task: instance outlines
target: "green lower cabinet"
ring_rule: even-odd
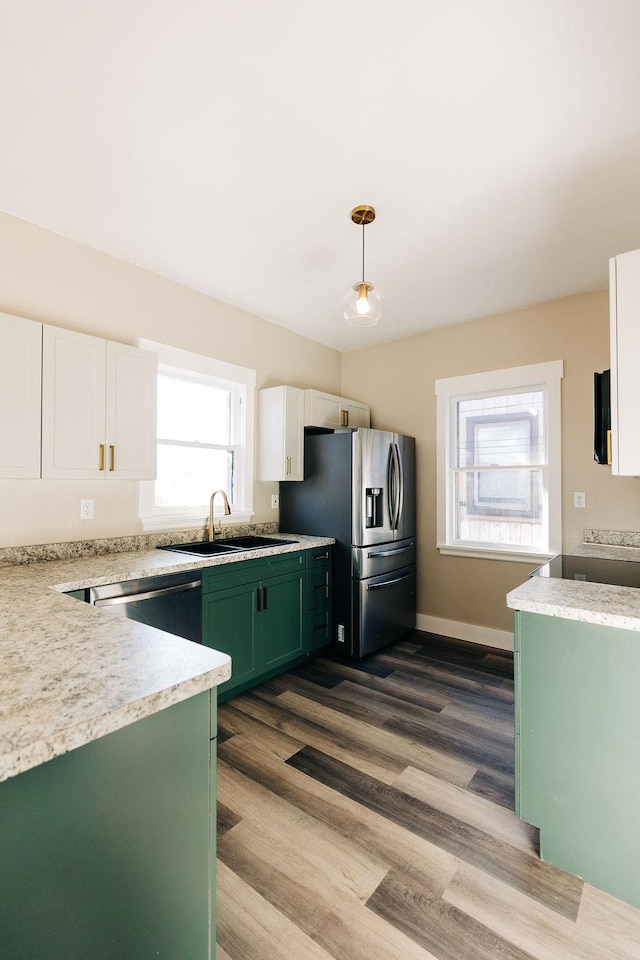
[[[215,955],[214,903],[215,833],[215,740],[210,739],[210,694],[204,693],[143,719],[0,784],[0,958],[6,960],[142,960],[159,956],[167,960],[208,960]]]
[[[522,612],[516,615],[516,688],[516,811],[522,819],[540,828],[541,858],[640,908],[640,698],[637,691],[637,679],[640,674],[640,633],[615,628]]]
[[[331,576],[330,547],[294,552],[203,569],[202,631],[204,643],[230,655],[232,659],[232,677],[218,688],[218,698],[220,702],[276,674],[322,649],[329,640],[331,611]]]
[[[304,569],[302,552],[271,557],[203,571],[202,633],[204,643],[230,655],[232,659],[232,678],[217,688],[219,702],[280,671],[303,655]]]

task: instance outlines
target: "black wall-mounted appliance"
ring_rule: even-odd
[[[594,458],[598,464],[611,464],[611,405],[610,370],[606,370],[601,373],[594,373]]]

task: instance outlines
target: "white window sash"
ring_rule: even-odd
[[[561,458],[560,397],[563,360],[436,380],[437,412],[437,547],[441,554],[527,562],[540,562],[562,551],[561,503]],[[546,533],[546,540],[539,549],[524,545],[495,544],[479,541],[455,540],[453,511],[455,502],[454,482],[456,473],[487,468],[456,467],[455,407],[460,400],[510,393],[527,392],[531,389],[543,389],[545,393],[543,417],[547,452],[546,463],[521,465],[517,469],[543,469],[543,528]],[[493,470],[510,469],[503,466]]]
[[[221,386],[234,392],[233,419],[231,426],[232,445],[203,445],[235,450],[236,493],[231,515],[224,518],[227,525],[248,523],[253,515],[253,483],[256,374],[254,370],[145,339],[139,339],[139,346],[158,353],[159,369],[168,367],[186,371],[185,378],[209,383],[213,377]],[[209,504],[187,507],[159,507],[154,504],[154,481],[140,481],[139,486],[139,516],[144,530],[148,532],[204,526],[208,519]],[[219,497],[215,505],[215,517],[221,517],[223,508]]]

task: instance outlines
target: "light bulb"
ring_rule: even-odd
[[[346,322],[353,326],[372,326],[378,323],[382,315],[383,299],[379,290],[370,283],[363,281],[359,281],[351,286],[345,293],[341,304],[343,316]]]
[[[358,298],[356,302],[356,309],[359,315],[365,316],[370,313],[370,306],[367,293],[367,284],[364,283],[359,284]]]

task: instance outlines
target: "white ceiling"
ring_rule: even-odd
[[[229,0],[0,0],[0,209],[196,288],[342,350],[606,286],[609,256],[640,246],[640,2],[634,0]],[[353,330],[340,317],[341,294],[360,276],[361,230],[350,222],[349,212],[357,202],[375,205],[378,219],[366,229],[366,275],[385,295],[385,317],[375,329]]]

